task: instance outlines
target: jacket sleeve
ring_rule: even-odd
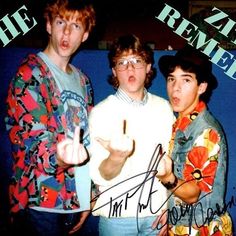
[[[13,157],[16,162],[15,168],[18,168],[18,170],[30,173],[30,168],[34,168],[40,172],[44,172],[48,174],[55,174],[55,171],[59,171],[56,161],[56,144],[64,136],[61,129],[61,136],[57,118],[61,118],[58,111],[58,117],[51,114],[56,114],[54,109],[58,109],[56,97],[50,96],[50,91],[52,91],[52,85],[49,81],[45,79],[48,75],[45,69],[45,65],[41,65],[35,58],[29,58],[28,61],[24,62],[19,68],[9,87],[7,102],[7,109],[8,115],[6,118],[6,124],[12,146]]]

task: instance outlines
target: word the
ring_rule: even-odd
[[[31,19],[27,16],[26,11],[27,13],[27,9],[25,5],[24,5],[20,8],[13,14],[12,14],[10,18],[7,13],[0,21],[0,38],[3,44],[3,48],[17,36],[22,32],[24,36],[29,30],[30,30],[37,24],[36,20],[32,17]],[[18,25],[20,30],[20,31],[14,26]]]
[[[219,46],[219,42],[212,38],[209,39],[205,33],[199,30],[197,26],[181,16],[181,14],[175,9],[169,5],[165,4],[165,6],[161,12],[156,18],[165,23],[171,28],[172,28],[175,33],[186,40],[190,45],[195,47],[200,50],[205,54],[210,57],[212,62],[219,67],[224,70],[224,73],[236,81],[236,60],[234,57],[234,55],[228,52]],[[227,24],[222,29],[222,25],[214,25],[214,27],[221,29],[221,33],[224,33],[226,36],[232,29],[234,24],[232,20],[229,20]],[[218,12],[214,16],[206,18],[205,21],[212,25],[223,17],[222,14],[219,14],[220,9],[217,9]],[[217,10],[213,7],[213,11]],[[235,41],[232,42],[235,43]]]

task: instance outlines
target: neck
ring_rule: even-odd
[[[43,52],[58,66],[61,70],[67,73],[71,72],[71,68],[69,66],[69,62],[70,58],[68,57],[63,57],[59,55],[53,50],[48,46],[47,46]]]
[[[121,88],[121,90],[127,94],[130,98],[136,101],[142,101],[144,98],[144,89],[136,91],[128,91]]]

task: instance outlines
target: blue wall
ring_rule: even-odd
[[[227,137],[229,149],[228,169],[226,202],[228,203],[232,198],[235,199],[235,205],[232,205],[229,209],[236,229],[236,194],[235,190],[236,184],[236,175],[233,173],[236,168],[236,111],[235,107],[236,101],[236,81],[224,74],[223,70],[214,65],[213,66],[213,72],[218,79],[219,87],[215,90],[209,105],[210,109],[223,126]],[[24,48],[0,48],[0,81],[1,85],[0,92],[0,180],[0,217],[3,217],[7,210],[7,185],[10,173],[11,173],[11,164],[9,142],[5,133],[5,128],[3,119],[5,110],[5,101],[8,85],[11,78],[14,74],[21,60],[29,53],[38,51],[38,49]],[[111,71],[108,65],[107,51],[91,50],[85,50],[80,52],[73,58],[72,63],[81,68],[89,77],[93,85],[95,104],[102,100],[109,94],[114,92],[113,88],[107,83],[107,79],[111,72]],[[166,94],[165,81],[159,71],[157,71],[157,76],[152,85],[149,91],[161,96],[167,98]],[[174,54],[174,51],[155,51],[155,66],[159,58],[159,57],[165,54]],[[236,55],[236,51],[231,51],[232,54]],[[4,222],[4,218],[0,220],[1,221],[0,222]]]

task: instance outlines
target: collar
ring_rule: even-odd
[[[199,114],[201,112],[205,109],[206,109],[206,104],[202,101],[200,101],[192,112],[188,114],[183,117],[177,119],[173,126],[173,132],[176,132],[179,128],[179,130],[183,131],[189,126],[192,121],[196,119],[196,118]]]
[[[129,104],[136,106],[143,106],[147,103],[148,97],[148,93],[145,87],[144,90],[144,96],[143,100],[139,101],[133,99],[128,96],[122,89],[118,88],[117,93],[116,91],[115,95],[118,99],[123,101]]]

